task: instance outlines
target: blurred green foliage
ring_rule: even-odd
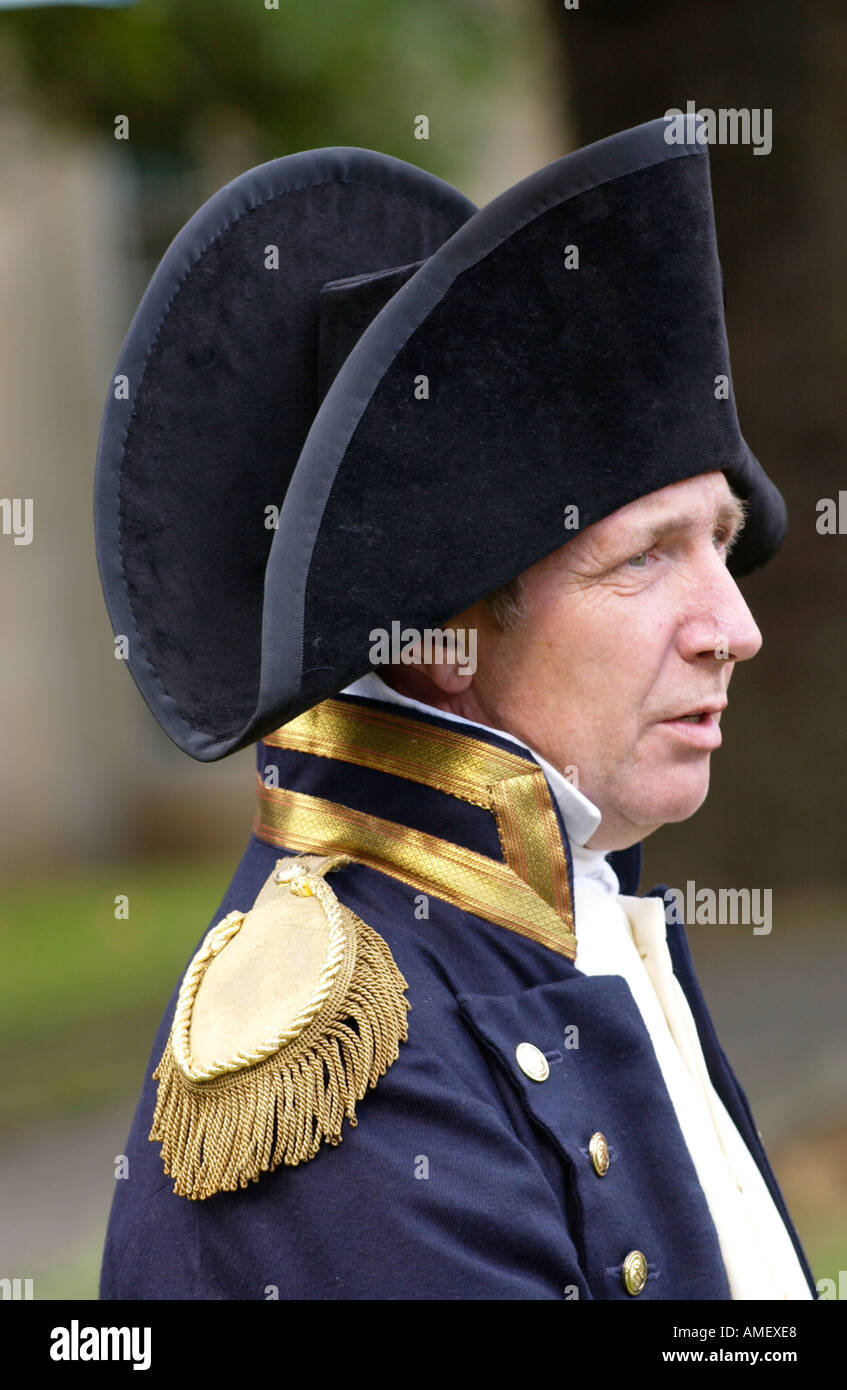
[[[0,951],[4,963],[0,981],[0,1127],[7,1131],[44,1114],[73,1113],[140,1089],[151,1043],[168,999],[221,900],[232,873],[230,863],[152,864],[121,866],[68,877],[62,875],[5,889]],[[129,917],[115,918],[115,897],[127,896]]]
[[[259,160],[318,146],[354,144],[377,148],[412,161],[422,145],[414,137],[413,118],[426,113],[432,122],[431,162],[442,172],[462,167],[461,148],[471,149],[474,106],[482,92],[490,101],[492,76],[519,36],[520,8],[474,0],[361,0],[355,5],[336,0],[305,6],[280,0],[279,9],[267,9],[262,0],[142,0],[134,9],[108,12],[56,9],[0,15],[0,70],[7,95],[17,86],[46,118],[111,138],[116,115],[128,116],[133,153],[144,160],[158,153],[195,160],[198,143],[218,131],[236,130],[255,145]]]

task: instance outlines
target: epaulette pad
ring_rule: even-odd
[[[356,1126],[355,1105],[398,1058],[399,1042],[408,1038],[406,984],[383,938],[339,901],[323,875],[349,861],[342,855],[280,858],[249,912],[231,912],[207,934],[184,976],[165,1053],[152,1076],[160,1083],[150,1140],[160,1142],[165,1172],[175,1178],[174,1193],[197,1200],[245,1186],[281,1163],[292,1166],[314,1157],[323,1142],[338,1145],[344,1117]]]

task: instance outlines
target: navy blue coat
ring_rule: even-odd
[[[389,874],[355,863],[331,874],[337,896],[384,938],[409,985],[409,1035],[393,1065],[357,1106],[358,1126],[345,1126],[343,1141],[294,1168],[280,1166],[243,1190],[194,1201],[175,1195],[150,1132],[157,1089],[151,1075],[165,1047],[176,998],[175,990],[157,1036],[128,1143],[129,1177],[116,1183],[102,1266],[102,1299],[629,1299],[620,1271],[628,1253],[639,1249],[647,1258],[648,1278],[640,1300],[730,1298],[716,1232],[639,1011],[622,977],[586,977],[567,958],[532,940],[432,897],[427,918],[416,915],[417,892]],[[496,857],[501,853],[489,814],[447,795],[383,772],[259,743],[259,773],[274,763],[284,786],[409,825]],[[674,968],[693,1013],[712,1083],[743,1136],[786,1223],[814,1294],[814,1283],[758,1135],[747,1100],[721,1048],[697,983],[683,926],[670,925],[667,932]],[[253,834],[212,925],[228,911],[250,907],[282,851]],[[516,1065],[515,1047],[528,1040],[548,1056],[551,1075],[542,1085],[527,1078]],[[637,893],[641,850],[611,856],[625,893]],[[607,1137],[611,1162],[599,1179],[588,1156],[589,1138],[598,1130]],[[561,820],[559,826],[570,872],[570,849]]]

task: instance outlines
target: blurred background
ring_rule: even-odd
[[[708,802],[689,823],[660,831],[647,842],[644,883],[773,889],[773,931],[690,925],[689,937],[723,1045],[744,1085],[818,1280],[847,1269],[847,1072],[844,1041],[845,918],[844,773],[847,751],[847,492],[841,534],[819,535],[817,503],[846,489],[844,389],[847,360],[847,13],[842,2],[621,0],[370,0],[247,6],[240,0],[141,0],[121,6],[0,4],[0,444],[2,497],[34,499],[34,538],[28,546],[0,534],[2,836],[0,914],[0,1278],[33,1278],[36,1298],[94,1298],[117,1155],[121,1154],[156,1027],[172,988],[223,894],[250,835],[254,793],[252,749],[213,765],[192,762],[161,733],[114,651],[95,563],[91,497],[99,422],[117,353],[141,294],[171,238],[207,197],[254,163],[331,144],[367,146],[426,167],[481,204],[568,150],[678,107],[771,109],[774,146],[765,157],[742,145],[712,146],[711,165],[738,410],[746,438],[787,498],[792,528],[779,560],[742,586],[766,641],[759,658],[738,673]],[[415,139],[415,117],[429,117],[429,139]],[[130,916],[115,918],[117,896],[127,895]],[[130,138],[114,137],[123,115]]]

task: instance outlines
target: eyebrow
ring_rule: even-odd
[[[695,529],[702,524],[699,516],[677,514],[652,524],[646,522],[640,527],[636,527],[627,539],[627,545],[637,545],[639,554],[643,549],[648,549],[668,536]],[[730,531],[730,545],[737,539],[745,523],[748,510],[748,505],[734,494],[729,500],[721,504],[714,515],[714,527],[721,525]]]

